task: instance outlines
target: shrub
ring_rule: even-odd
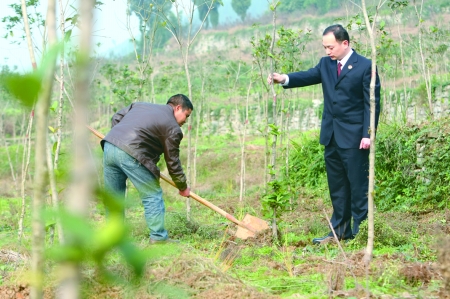
[[[379,248],[385,246],[398,247],[409,243],[410,241],[405,235],[398,231],[392,228],[386,221],[385,216],[375,213],[374,226],[374,234],[376,237],[374,240],[374,248]],[[360,230],[355,239],[351,242],[351,246],[357,248],[363,247],[367,245],[368,231],[368,220],[362,222],[360,226]]]
[[[450,117],[414,126],[380,124],[377,135],[376,146],[375,179],[375,204],[379,211],[399,210],[419,213],[448,207],[450,188],[450,172],[448,168],[450,164]],[[289,180],[292,192],[303,192],[307,194],[322,195],[327,188],[326,173],[323,155],[324,147],[320,145],[317,130],[301,134],[298,141],[292,142],[293,148],[290,155]]]
[[[448,166],[450,162],[450,119],[442,119],[437,121],[426,123],[420,126],[382,126],[377,138],[376,159],[376,192],[375,201],[378,209],[383,211],[392,210],[402,210],[414,212],[421,212],[434,209],[441,209],[448,205],[448,200],[450,177]]]
[[[317,130],[302,133],[297,141],[292,141],[293,150],[291,152],[289,159],[289,179],[290,185],[293,191],[299,191],[306,188],[308,193],[319,194],[327,188],[326,174],[324,158],[324,146],[319,143],[319,135]]]

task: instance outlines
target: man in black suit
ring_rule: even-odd
[[[326,54],[315,67],[308,70],[284,74],[273,73],[268,76],[268,84],[279,83],[285,88],[291,88],[307,86],[322,83],[324,102],[320,136],[320,143],[326,147],[324,154],[329,190],[333,208],[333,214],[331,220],[332,228],[339,239],[352,239],[358,233],[361,222],[367,218],[368,206],[367,194],[368,190],[368,178],[370,139],[370,134],[375,132],[376,128],[370,128],[370,99],[371,61],[355,52],[350,46],[350,40],[348,32],[340,25],[332,25],[323,31],[323,44]],[[380,81],[377,73],[375,90],[376,104],[376,123],[377,125],[380,111]],[[326,236],[313,239],[313,244],[320,244],[334,237],[331,230]],[[350,224],[353,217],[353,230]]]

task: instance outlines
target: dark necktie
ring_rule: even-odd
[[[338,61],[337,68],[337,72],[338,78],[340,76],[342,64],[339,62]]]

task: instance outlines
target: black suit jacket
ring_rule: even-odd
[[[360,144],[362,138],[370,138],[369,132],[370,120],[370,91],[371,69],[371,60],[368,59],[358,54],[354,51],[347,62],[344,66],[339,77],[337,75],[337,62],[328,57],[323,57],[315,67],[305,71],[289,73],[289,84],[283,88],[290,88],[307,86],[322,83],[324,99],[324,106],[322,118],[320,137],[320,143],[326,146],[330,143],[333,132],[337,143],[340,148],[359,148]],[[376,78],[375,96],[376,100],[376,125],[377,127],[380,111],[380,81],[377,73]]]

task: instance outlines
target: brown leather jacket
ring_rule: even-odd
[[[140,102],[136,102],[117,112],[112,118],[112,128],[101,142],[102,149],[105,141],[109,142],[127,153],[137,160],[149,170],[159,179],[160,175],[160,171],[157,165],[161,154],[163,154],[170,176],[180,191],[187,189],[186,177],[183,171],[179,157],[179,146],[183,136],[182,131],[173,114],[173,108],[169,105],[162,105]]]

